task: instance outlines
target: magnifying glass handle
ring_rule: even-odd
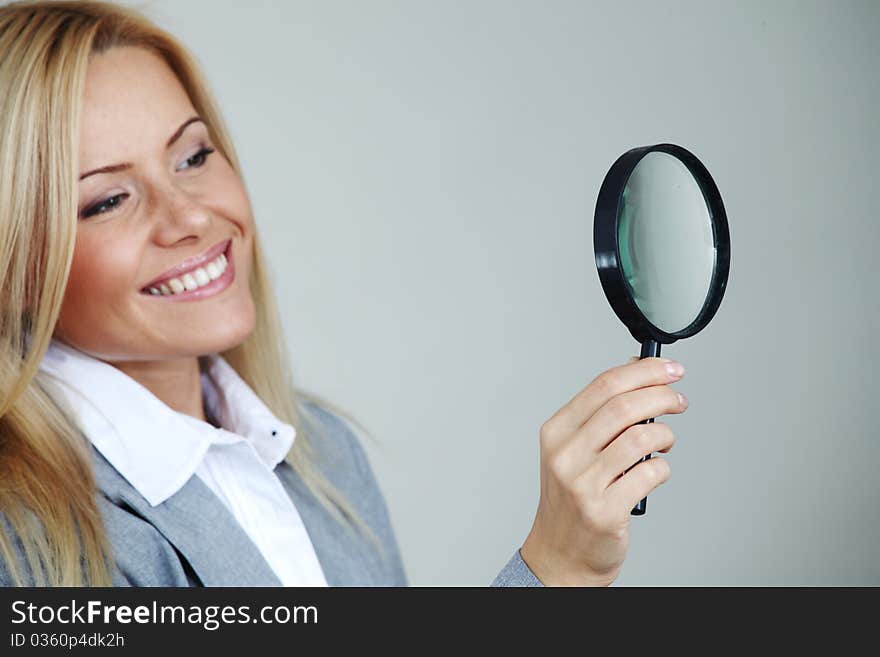
[[[647,497],[645,497],[632,508],[631,515],[643,515],[646,513]],[[651,458],[652,454],[648,454],[640,459],[628,469],[625,471],[627,472],[638,464]],[[651,418],[636,424],[642,424],[653,423],[655,419]]]
[[[652,339],[649,339],[642,343],[641,350],[640,359],[651,357],[660,357],[660,343]],[[632,508],[631,515],[642,515],[646,514],[647,497],[645,497]],[[640,459],[628,469],[625,471],[627,472],[638,464],[651,458],[651,453]],[[642,424],[653,423],[654,419],[650,418],[636,424]]]

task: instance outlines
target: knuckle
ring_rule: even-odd
[[[574,506],[577,510],[582,524],[589,528],[600,528],[606,522],[604,507],[601,502],[599,491],[595,490],[595,483],[591,475],[591,470],[588,469],[572,480],[566,489]]]
[[[618,395],[613,400],[611,403],[614,415],[626,419],[630,418],[634,412],[634,403],[628,396]]]
[[[650,477],[654,485],[658,485],[668,480],[671,474],[671,470],[667,460],[659,457],[655,457],[646,462],[650,464]]]
[[[602,528],[607,523],[606,514],[602,504],[590,497],[582,497],[579,501],[579,509],[581,522],[589,528],[596,529]]]
[[[651,450],[654,442],[654,438],[649,424],[639,424],[631,428],[632,434],[631,442],[632,442],[635,449],[640,454],[644,454]]]
[[[603,506],[595,511],[592,520],[592,527],[598,532],[605,534],[607,534],[615,524],[613,517],[609,509]]]
[[[556,427],[553,418],[550,418],[541,425],[539,433],[540,443],[542,448],[546,448],[555,440],[556,434]]]
[[[610,397],[614,395],[616,391],[618,375],[612,370],[606,370],[594,379],[594,387],[599,394]]]
[[[590,495],[583,475],[579,475],[566,484],[565,489],[569,497],[574,504],[579,506],[588,502]]]
[[[563,450],[558,450],[549,455],[546,461],[547,470],[555,479],[560,481],[564,479],[567,472],[568,462],[568,458],[566,454]]]

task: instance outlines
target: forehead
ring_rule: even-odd
[[[164,148],[168,138],[181,122],[195,113],[185,89],[165,61],[160,57],[144,49],[131,47],[119,47],[91,57],[88,67],[83,100],[83,113],[81,118],[80,159],[83,166],[108,164],[119,158]]]

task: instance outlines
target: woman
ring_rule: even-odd
[[[131,9],[98,2],[17,2],[0,7],[0,310],[3,324],[0,346],[0,581],[7,585],[405,585],[407,581],[385,505],[364,452],[341,410],[292,386],[286,350],[247,192],[228,131],[194,59],[176,40]],[[676,362],[656,358],[631,361],[600,374],[540,427],[541,495],[531,532],[492,584],[497,585],[608,585],[618,576],[626,553],[630,507],[669,477],[668,463],[659,456],[627,469],[646,453],[670,450],[674,437],[666,423],[636,424],[646,418],[683,411],[687,402],[668,386],[684,373]]]

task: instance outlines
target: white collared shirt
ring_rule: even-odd
[[[288,452],[297,434],[294,427],[278,419],[230,365],[218,353],[209,356],[200,376],[205,408],[222,429],[170,408],[147,388],[113,366],[53,339],[39,368],[56,384],[49,392],[71,412],[80,429],[111,464],[152,506],[157,506],[179,490],[196,473],[232,513],[285,586],[328,586],[303,521],[274,470]]]

